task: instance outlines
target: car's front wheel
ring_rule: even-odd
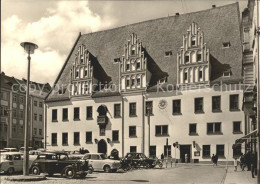
[[[12,175],[14,172],[14,168],[12,167],[10,168],[8,168],[7,173],[8,175]]]
[[[111,170],[110,166],[106,165],[104,168],[104,171],[107,173],[109,173]]]
[[[40,173],[40,168],[37,166],[33,166],[32,169],[32,174],[37,175],[41,174]]]
[[[65,177],[71,179],[75,177],[76,173],[74,168],[70,167],[69,167],[65,169]]]

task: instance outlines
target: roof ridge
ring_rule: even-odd
[[[171,18],[183,16],[190,16],[191,14],[195,14],[199,13],[213,10],[223,8],[230,6],[235,6],[235,5],[239,6],[238,2],[233,3],[229,4],[216,7],[208,9],[206,9],[198,11],[192,12],[181,14],[177,15],[179,16],[174,15],[163,17],[147,20],[134,23],[120,26],[112,28],[100,30],[99,31],[91,32],[83,34],[81,34],[82,36],[95,34],[97,33],[109,31],[113,31],[114,30],[123,28],[135,25],[142,24],[146,22],[149,22],[161,20],[169,18]]]

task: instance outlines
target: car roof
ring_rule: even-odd
[[[24,155],[22,153],[18,152],[4,152],[0,154],[3,155],[15,155],[19,154],[20,155]]]
[[[96,154],[101,155],[105,153],[86,153],[86,154],[83,155],[87,155],[88,154],[88,155],[92,154]]]
[[[7,149],[13,149],[17,150],[17,148],[4,148],[4,150]]]

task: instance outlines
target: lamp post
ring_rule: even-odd
[[[151,110],[151,106],[149,105],[147,106],[147,110],[148,124],[148,154],[150,158],[150,120]]]
[[[28,59],[27,77],[26,101],[25,114],[25,123],[24,140],[24,148],[25,148],[24,152],[23,169],[23,175],[29,175],[29,152],[28,148],[29,144],[29,107],[29,90],[30,72],[30,63],[31,59],[30,55],[34,53],[34,50],[38,48],[38,47],[36,44],[28,42],[23,42],[20,44],[24,49],[25,51],[28,55],[27,59]]]

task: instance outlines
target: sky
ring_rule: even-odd
[[[169,0],[165,1],[147,0],[133,0],[129,1],[119,0],[114,1],[106,0],[65,0],[1,0],[1,71],[8,75],[21,79],[27,77],[27,55],[19,43],[27,41],[37,44],[39,47],[31,57],[31,80],[42,83],[48,83],[53,84],[65,61],[80,31],[83,34],[112,28],[152,19],[170,16],[178,12],[181,14],[198,11],[206,9],[210,9],[212,5],[221,6],[232,3],[239,2],[240,9],[241,13],[247,5],[247,0],[236,1],[230,0],[226,1],[222,0]]]

